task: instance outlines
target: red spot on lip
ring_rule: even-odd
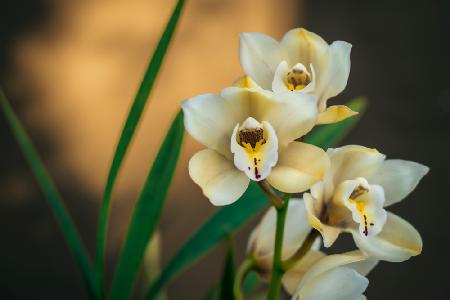
[[[367,238],[368,235],[368,232],[367,219],[366,215],[364,215],[364,218],[365,228],[363,232]]]
[[[255,167],[255,178],[257,179],[261,178],[261,176],[258,171],[258,169],[259,168]]]

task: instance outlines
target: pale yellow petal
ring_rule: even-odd
[[[310,267],[320,259],[326,256],[324,253],[319,251],[310,251],[287,272],[285,274],[282,279],[282,283],[287,292],[291,295],[293,295],[297,288],[303,277]]]
[[[285,50],[281,47],[277,41],[266,35],[254,32],[248,32],[240,34],[240,59],[241,65],[247,75],[249,75],[258,85],[267,90],[271,90],[271,85],[273,80],[275,71],[280,62],[286,58]]]
[[[388,213],[387,221],[382,230],[378,235],[370,237],[363,237],[356,231],[352,231],[353,238],[358,247],[369,255],[377,259],[394,262],[400,262],[408,259],[421,253],[423,243],[420,235],[414,227],[408,222],[392,213]]]
[[[335,106],[330,106],[324,111],[320,113],[318,118],[317,125],[326,124],[330,124],[334,123],[339,122],[355,115],[359,113],[352,110],[348,107],[344,105],[333,105]]]
[[[289,60],[288,63],[292,65],[299,63],[306,65],[312,64],[318,76],[322,73],[328,62],[328,58],[327,54],[329,50],[329,46],[327,42],[322,39],[319,35],[308,31],[302,28],[297,28],[289,31],[285,34],[281,42],[282,47],[286,50],[289,56]]]
[[[325,247],[330,247],[335,241],[338,238],[339,234],[343,232],[342,228],[330,226],[321,222],[319,218],[319,214],[323,208],[323,201],[315,199],[308,193],[304,193],[303,198],[305,202],[306,212],[307,210],[308,221],[310,225],[321,233]]]
[[[297,289],[293,299],[320,300],[341,300],[358,299],[368,286],[368,280],[354,269],[348,267],[349,265],[366,259],[366,256],[359,250],[345,253],[326,256],[319,260],[313,265],[309,269],[304,275]]]
[[[257,88],[259,87],[249,76],[245,75],[235,80],[232,85],[236,87],[245,88]]]
[[[331,187],[335,187],[341,182],[345,180],[352,180],[358,177],[367,178],[377,171],[385,159],[384,155],[380,153],[375,149],[365,147],[357,145],[350,145],[339,148],[331,149],[326,150],[328,155],[329,155],[331,163],[331,167],[325,178],[326,195],[324,197],[328,198],[332,196],[332,191],[327,188]]]
[[[280,152],[278,163],[272,170],[267,179],[272,186],[281,191],[291,193],[295,193],[302,192],[308,189],[314,184],[322,179],[325,173],[330,168],[330,162],[325,152],[320,148],[309,144],[298,142],[293,142]]]
[[[396,203],[402,200],[415,189],[419,182],[428,172],[429,168],[421,164],[415,162],[397,159],[391,159],[383,162],[383,163],[376,173],[371,176],[368,179],[371,183],[378,184],[382,186],[384,190],[386,199],[385,206],[388,206]]]
[[[209,149],[204,149],[193,156],[189,162],[189,174],[193,181],[200,186],[205,196],[210,200],[213,205],[220,206],[230,204],[234,202],[240,198],[248,187],[249,181],[248,177],[242,172],[236,169],[232,162],[220,154],[213,150]]]
[[[345,89],[350,71],[350,54],[352,45],[343,41],[335,41],[330,45],[327,59],[322,59],[323,61],[327,61],[326,65],[322,67],[321,72],[318,76],[317,83],[316,92],[318,96],[318,103],[319,113],[326,109],[328,99],[337,95]]]
[[[204,94],[188,99],[182,103],[182,107],[184,114],[184,121],[185,127],[191,136],[199,142],[207,147],[215,150],[231,159],[230,144],[230,137],[236,124],[244,118],[246,111],[246,106],[242,104],[242,99],[238,98],[231,98],[225,99],[219,95],[209,94]]]

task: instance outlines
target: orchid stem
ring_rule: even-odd
[[[242,286],[246,276],[255,266],[256,264],[254,257],[250,256],[245,259],[240,266],[237,271],[235,276],[233,288],[234,299],[237,300],[244,300],[244,296],[242,292]]]
[[[319,235],[319,231],[313,229],[308,235],[302,245],[290,258],[283,262],[283,268],[284,272],[288,271],[291,268],[300,260],[306,255],[311,248],[314,242]]]
[[[261,180],[263,181],[259,181],[258,184],[263,191],[265,192],[269,199],[271,203],[276,209],[280,209],[283,208],[284,204],[284,202],[276,193],[266,180]]]
[[[291,196],[290,194],[285,194],[281,207],[276,207],[277,214],[276,229],[275,241],[273,261],[272,271],[267,300],[277,300],[281,286],[281,283],[284,272],[281,254],[282,254],[282,244],[284,236],[284,227],[287,213],[288,209],[288,203]]]

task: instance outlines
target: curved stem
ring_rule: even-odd
[[[276,207],[277,213],[276,230],[274,251],[271,280],[268,293],[267,300],[276,300],[278,297],[281,285],[281,281],[284,273],[283,265],[281,259],[282,248],[282,244],[284,236],[284,228],[288,207],[288,203],[291,195],[287,193],[284,197],[283,205],[281,208]]]
[[[246,276],[254,267],[255,266],[255,262],[254,258],[250,256],[245,259],[240,266],[237,271],[235,276],[233,288],[234,299],[237,300],[243,300],[244,298],[242,291],[242,286]]]
[[[280,209],[284,206],[284,202],[276,193],[270,185],[266,180],[261,180],[263,181],[259,181],[258,184],[260,187],[266,194],[271,202],[271,203],[275,208]]]
[[[290,258],[283,262],[283,268],[284,272],[288,271],[291,268],[301,259],[306,255],[311,248],[314,242],[319,235],[319,231],[313,229],[308,235],[302,245]]]

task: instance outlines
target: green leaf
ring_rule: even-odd
[[[233,289],[235,274],[234,260],[234,256],[232,242],[231,238],[230,236],[228,248],[226,253],[223,272],[221,281],[220,294],[220,300],[234,300]]]
[[[99,220],[97,235],[96,264],[96,271],[99,285],[103,286],[103,279],[106,236],[107,230],[110,207],[110,203],[114,185],[120,168],[141,116],[151,91],[174,32],[184,4],[185,0],[179,0],[177,4],[154,52],[151,60],[148,66],[131,108],[119,140],[109,172],[103,195]]]
[[[359,114],[355,116],[334,124],[324,125],[316,127],[312,130],[312,132],[305,137],[305,142],[319,146],[326,149],[336,144],[342,140],[358,121],[363,113],[364,113],[367,106],[367,100],[363,97],[359,97],[345,104],[353,110],[359,112]]]
[[[121,300],[129,298],[132,291],[134,281],[136,277],[145,252],[146,247],[156,227],[178,160],[184,134],[183,115],[180,111],[172,124],[160,149],[146,180],[142,191],[137,201],[133,214],[123,249],[120,256],[117,269],[114,277],[111,295],[112,300],[119,299]]]
[[[58,221],[64,236],[80,269],[88,289],[91,298],[96,299],[100,299],[100,294],[96,289],[95,274],[92,268],[90,260],[74,224],[69,214],[66,209],[61,197],[31,141],[9,103],[0,89],[0,105],[20,147],[43,191],[54,214]]]
[[[228,237],[232,232],[236,230],[252,217],[261,212],[263,208],[267,207],[267,201],[265,195],[256,184],[252,183],[244,195],[237,201],[233,204],[220,209],[186,242],[163,270],[158,278],[150,285],[146,299],[150,300],[153,299],[160,289],[166,284],[214,247],[222,240]],[[326,148],[332,143],[339,141],[360,118],[361,114],[335,124],[322,126],[319,130],[315,130],[308,135],[307,141],[321,147]],[[347,103],[353,110],[362,112],[366,105],[366,100],[359,98]]]

